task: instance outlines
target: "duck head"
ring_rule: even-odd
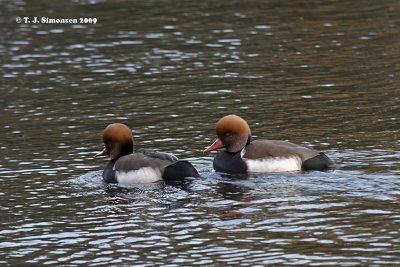
[[[216,131],[218,138],[210,147],[203,151],[204,153],[220,148],[225,147],[228,152],[235,153],[239,151],[248,144],[251,133],[250,129],[246,121],[240,117],[236,115],[227,115],[219,120],[216,125]]]
[[[134,146],[132,133],[130,129],[126,125],[119,123],[115,123],[107,126],[103,132],[103,140],[105,147],[103,151],[94,156],[97,157],[105,155],[109,155],[111,160],[115,160],[124,155],[132,154],[134,150]]]

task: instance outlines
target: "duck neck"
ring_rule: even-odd
[[[246,143],[246,146],[250,144],[251,142],[251,137],[249,136]]]
[[[121,148],[120,157],[123,156],[127,155],[132,154],[134,150],[134,146],[133,141],[129,140],[122,144]]]

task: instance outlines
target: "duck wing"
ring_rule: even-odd
[[[157,161],[163,165],[165,167],[174,163],[178,161],[179,159],[174,155],[170,153],[163,152],[159,152],[151,149],[140,149],[135,152],[141,153],[148,157]]]
[[[304,161],[308,159],[312,158],[318,155],[319,153],[318,151],[301,146],[288,142],[284,141],[274,140],[257,140],[252,142],[243,149],[242,154],[242,158],[251,159],[271,158],[282,157],[287,157],[298,156]]]

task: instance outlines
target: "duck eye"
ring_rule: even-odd
[[[227,137],[231,135],[231,134],[232,133],[228,132],[224,134],[226,138]]]

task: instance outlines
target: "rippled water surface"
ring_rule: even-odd
[[[400,144],[399,139],[400,87],[400,5],[398,1],[103,1],[0,1],[0,93],[0,146],[2,155],[0,161],[0,264],[63,265],[210,265],[214,266],[231,265],[251,266],[271,264],[348,265],[400,265]],[[250,175],[246,177],[231,176],[211,170],[214,153],[202,154],[202,150],[213,142],[215,136],[214,125],[219,118],[230,113],[238,114],[249,122],[254,139],[261,138],[286,140],[324,151],[340,166],[336,170],[325,172]],[[192,162],[203,177],[160,189],[120,187],[103,183],[100,176],[107,160],[92,158],[102,147],[101,132],[111,122],[122,122],[132,128],[137,147],[150,148],[171,152]],[[17,23],[17,18],[97,18],[97,24]]]

